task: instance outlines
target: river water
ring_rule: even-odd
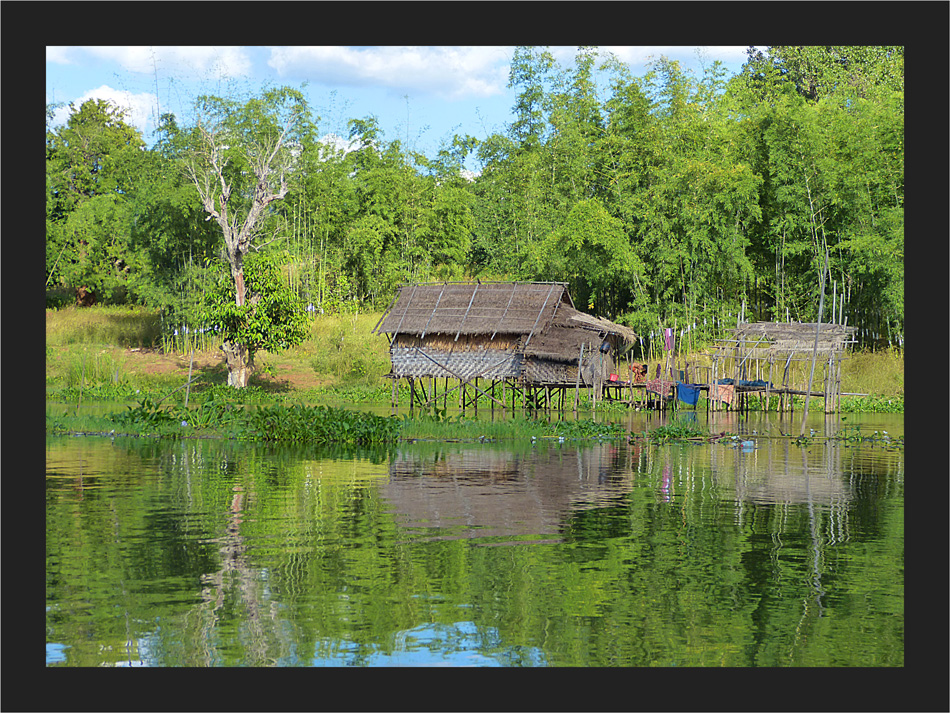
[[[668,445],[582,442],[416,443],[378,449],[278,446],[221,441],[49,436],[46,443],[46,661],[48,666],[726,666],[904,666],[904,453],[884,445],[816,440],[806,447],[776,436],[799,427],[772,414],[751,415],[697,414],[704,427],[743,434],[755,447],[728,444]],[[902,436],[902,415],[851,415],[849,422],[818,416],[808,426],[830,436],[845,423]],[[629,417],[636,432],[659,422],[638,413]]]

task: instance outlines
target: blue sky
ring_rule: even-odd
[[[46,102],[80,103],[90,98],[107,98],[128,109],[130,120],[150,144],[157,111],[175,113],[186,124],[191,99],[201,93],[224,94],[228,77],[243,89],[254,91],[265,84],[299,86],[306,81],[309,100],[320,120],[320,134],[346,135],[346,120],[376,115],[386,140],[399,139],[404,145],[431,156],[456,133],[482,138],[505,129],[516,94],[506,87],[514,46],[264,46],[214,47],[192,46],[57,46],[46,48]],[[663,55],[680,61],[685,68],[700,72],[700,52],[707,63],[720,59],[731,73],[739,70],[744,60],[745,46],[616,46],[599,48],[617,55],[638,76],[646,72],[649,58]],[[571,66],[576,47],[550,47],[561,66]],[[64,108],[56,115],[55,124],[63,121],[68,110]]]

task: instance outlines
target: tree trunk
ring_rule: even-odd
[[[245,388],[248,384],[250,373],[248,348],[245,345],[237,344],[225,341],[221,347],[225,354],[228,371],[228,385],[237,388]]]

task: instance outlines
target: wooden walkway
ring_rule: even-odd
[[[675,380],[665,380],[671,386],[670,395],[665,397],[647,390],[647,384],[616,381],[603,382],[600,397],[590,385],[555,383],[525,385],[514,379],[503,380],[475,379],[471,381],[430,378],[410,379],[410,410],[416,407],[458,408],[462,413],[470,409],[477,413],[479,406],[493,410],[578,410],[581,390],[587,392],[590,404],[594,411],[601,402],[626,403],[630,408],[655,410],[690,409],[690,406],[678,400]],[[761,397],[756,410],[772,410],[794,412],[793,396],[810,396],[814,398],[828,398],[824,392],[795,389],[787,387],[732,385],[731,401],[709,399],[710,384],[701,383],[687,384],[698,389],[705,398],[705,411],[746,411],[751,410],[750,395]],[[396,407],[395,379],[393,389],[393,406]]]

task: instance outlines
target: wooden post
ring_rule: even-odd
[[[825,262],[820,281],[820,296],[818,313],[813,354],[811,363],[811,367],[801,426],[800,433],[803,437],[805,431],[813,380],[819,340],[819,336],[824,302],[824,292],[826,281],[826,274],[828,267],[828,255],[826,248]]]
[[[189,363],[188,385],[186,388],[186,393],[184,403],[185,410],[188,406],[190,390],[190,384],[192,380],[192,371],[194,356],[194,345],[193,343],[190,364]]]
[[[836,410],[840,413],[841,375],[842,364],[841,361],[843,361],[839,358],[837,361],[837,374],[836,397]],[[842,303],[844,296],[842,293]]]
[[[585,344],[583,342],[581,345],[576,379],[575,384],[575,392],[574,407],[573,409],[575,417],[577,416],[579,401],[579,385]]]

